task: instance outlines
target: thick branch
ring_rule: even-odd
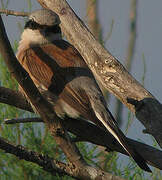
[[[142,85],[131,76],[117,59],[111,55],[108,51],[104,49],[102,45],[98,43],[94,37],[87,28],[84,24],[76,15],[65,0],[38,0],[42,6],[47,7],[52,10],[56,12],[59,16],[61,20],[62,24],[62,28],[66,37],[78,50],[81,54],[88,65],[94,74],[97,80],[99,80],[103,86],[111,92],[127,106],[131,111],[136,112],[136,116],[155,138],[158,142],[162,148],[162,132],[157,130],[162,129],[162,109],[160,109],[161,105]],[[135,100],[142,101],[148,98],[153,100],[151,101],[145,101],[144,105],[137,111],[134,106],[130,103],[128,103],[127,98],[131,98]],[[148,110],[148,102],[150,106],[156,105],[159,111],[155,112],[153,108]],[[155,118],[145,119],[151,114],[152,118],[153,117],[157,116],[156,123],[154,123]]]
[[[5,31],[3,22],[1,16],[0,17],[0,52],[5,61],[7,65],[9,70],[21,86],[36,109],[48,127],[55,140],[57,143],[61,148],[71,163],[73,167],[71,173],[76,177],[82,179],[112,179],[113,177],[112,175],[101,170],[87,165],[88,164],[84,161],[75,144],[71,142],[69,137],[65,130],[61,127],[60,120],[57,116],[53,110],[53,107],[43,98],[30,78],[28,74],[21,66],[17,60],[13,52]],[[58,135],[58,131],[59,129],[59,133]]]
[[[105,87],[119,98],[133,110],[134,108],[132,105],[128,104],[126,98],[130,96],[139,100],[144,98],[142,97],[152,97],[152,95],[143,88],[125,69],[109,52],[104,49],[100,43],[98,43],[94,37],[84,24],[76,15],[70,7],[65,0],[39,0],[37,1],[45,3],[48,8],[54,11],[58,14],[60,18],[62,23],[62,27],[66,36],[71,43],[77,48],[89,66],[97,78],[97,79],[101,81],[104,87]]]

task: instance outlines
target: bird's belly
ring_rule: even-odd
[[[41,93],[46,100],[51,104],[52,104],[56,113],[59,117],[64,117],[66,115],[70,117],[75,118],[79,117],[79,115],[78,111],[77,111],[67,103],[61,98],[53,93],[49,91],[45,88],[41,86],[38,87],[38,88]]]

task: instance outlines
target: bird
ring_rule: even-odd
[[[40,9],[34,11],[30,14],[24,27],[19,44],[17,53],[16,55],[19,62],[27,72],[42,95],[45,98],[52,104],[54,110],[59,117],[63,119],[66,116],[74,118],[83,118],[95,124],[99,127],[110,133],[127,153],[129,155],[133,158],[140,168],[150,173],[151,171],[147,164],[145,159],[128,143],[126,137],[117,124],[113,116],[107,107],[106,101],[98,85],[92,72],[88,67],[83,58],[75,47],[67,41],[62,38],[62,33],[60,25],[61,22],[59,16],[53,11],[46,9]],[[20,88],[21,92],[26,96],[25,92]]]

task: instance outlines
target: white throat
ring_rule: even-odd
[[[50,43],[56,40],[61,40],[62,38],[60,33],[56,34],[52,33],[48,34],[48,36],[44,36],[42,32],[42,35],[39,30],[25,29],[21,36],[21,39],[19,43],[19,48],[18,48],[19,50],[26,49],[30,47],[46,44]]]

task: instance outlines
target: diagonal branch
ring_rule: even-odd
[[[162,148],[162,111],[161,104],[136,80],[129,73],[117,59],[111,55],[108,51],[104,49],[102,45],[98,43],[92,34],[87,28],[84,24],[77,16],[66,1],[67,0],[37,0],[42,6],[50,9],[51,10],[56,12],[59,16],[61,20],[62,24],[62,28],[66,37],[78,50],[94,74],[97,80],[99,80],[104,87],[112,93],[124,104],[133,112],[135,112],[136,116],[146,128],[146,131],[152,134]],[[131,99],[136,100],[139,108],[126,100]],[[139,105],[142,103],[142,106]]]
[[[0,138],[0,149],[4,150],[7,154],[8,153],[12,154],[16,156],[20,159],[24,159],[24,160],[32,162],[37,164],[42,167],[42,168],[48,172],[49,172],[53,175],[56,175],[57,172],[60,176],[66,175],[66,174],[71,176],[71,173],[67,171],[69,171],[70,170],[68,165],[65,165],[67,164],[55,160],[51,158],[46,155],[39,154],[36,152],[25,149],[23,146],[13,144],[3,138]]]
[[[14,91],[10,89],[2,87],[0,87],[0,102],[3,103],[13,106],[14,106],[21,109],[28,111],[33,112],[33,111],[30,105],[23,95],[19,92],[18,91]]]

